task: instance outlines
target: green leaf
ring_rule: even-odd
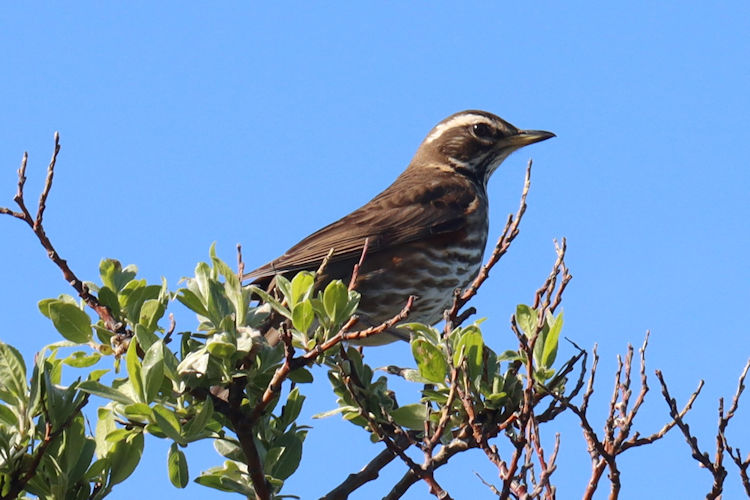
[[[124,288],[126,284],[134,278],[137,272],[137,267],[133,265],[128,265],[123,270],[121,263],[114,259],[103,259],[100,263],[99,271],[102,283],[113,291],[118,292]]]
[[[516,312],[516,320],[523,333],[529,338],[536,334],[537,324],[537,314],[535,310],[528,306],[523,304],[518,304]]]
[[[542,359],[542,366],[549,369],[554,363],[556,358],[559,342],[559,336],[561,332],[563,324],[563,314],[561,311],[555,319],[548,318],[548,323],[551,321],[548,332],[545,338]]]
[[[168,472],[169,478],[173,485],[178,488],[185,488],[188,482],[189,478],[187,461],[183,452],[179,450],[176,443],[172,443],[168,455]]]
[[[231,461],[226,461],[222,467],[214,467],[202,472],[200,476],[194,480],[196,483],[222,491],[239,493],[248,498],[254,498],[255,494],[248,476],[240,471],[236,463]]]
[[[307,369],[303,368],[299,368],[294,370],[289,373],[289,378],[292,382],[299,383],[310,383],[314,381],[313,376],[311,372]]]
[[[270,476],[283,480],[291,476],[299,466],[302,454],[302,440],[298,434],[302,434],[304,437],[304,432],[299,433],[295,431],[291,431],[284,434],[281,438],[274,441],[273,446],[268,452],[265,465],[266,470],[270,470]]]
[[[291,300],[291,284],[289,280],[282,275],[275,276],[276,286],[281,292],[285,299],[286,298],[288,302]]]
[[[10,428],[14,428],[18,423],[18,416],[11,410],[9,406],[5,405],[0,405],[0,436],[3,431],[2,427]]]
[[[402,406],[391,411],[390,414],[396,423],[403,427],[410,429],[423,431],[425,427],[425,422],[428,417],[427,407],[424,404],[418,403]]]
[[[494,393],[486,397],[485,402],[485,407],[492,409],[497,409],[501,408],[507,399],[507,394],[504,392],[500,392],[498,393]]]
[[[262,301],[270,305],[274,310],[288,319],[292,319],[290,311],[274,298],[269,294],[265,291],[254,285],[251,285],[249,288],[252,293],[257,295],[261,297]],[[277,280],[278,278],[281,276],[277,276]]]
[[[22,356],[18,350],[7,344],[0,342],[0,399],[12,406],[16,406],[22,401],[26,401],[28,388],[26,378],[26,367]]]
[[[293,306],[292,313],[292,322],[295,329],[303,333],[308,331],[314,320],[314,313],[312,305],[308,299]]]
[[[226,438],[224,439],[217,439],[213,442],[215,450],[221,455],[231,460],[237,461],[241,461],[245,459],[244,454],[240,446],[238,441]]]
[[[64,302],[59,301],[49,302],[47,306],[50,318],[58,331],[62,336],[71,341],[77,343],[86,343],[90,341],[92,337],[92,327],[90,317],[83,311],[78,306]]]
[[[414,358],[417,363],[419,371],[422,377],[432,382],[439,383],[444,383],[447,372],[448,366],[442,351],[433,344],[422,338],[414,338],[411,343],[412,353]]]
[[[314,283],[314,273],[307,271],[301,271],[293,277],[291,284],[290,305],[293,307],[309,298],[311,294]]]
[[[176,299],[189,309],[201,316],[208,317],[208,313],[206,307],[198,296],[190,290],[186,288],[181,288],[178,292]]]
[[[156,331],[158,321],[163,317],[165,310],[164,306],[158,299],[147,299],[140,308],[140,314],[138,322],[146,327],[150,331]]]
[[[96,446],[94,439],[86,436],[83,415],[78,414],[71,422],[68,428],[64,431],[63,438],[64,442],[60,449],[63,456],[63,461],[65,465],[65,474],[70,483],[75,483],[82,479],[93,458]]]
[[[215,357],[221,359],[230,359],[233,354],[238,350],[230,335],[226,332],[221,332],[210,337],[206,343],[206,347],[210,354]]]
[[[96,370],[92,370],[88,375],[87,380],[98,381],[102,376],[110,371],[109,369],[98,369]]]
[[[323,294],[323,304],[328,317],[334,322],[338,322],[346,318],[341,317],[342,312],[345,310],[348,302],[348,290],[341,280],[333,280],[326,287]]]
[[[61,361],[65,364],[77,368],[86,368],[92,366],[98,362],[101,356],[98,352],[90,353],[83,351],[76,351],[66,358]]]
[[[51,319],[49,311],[49,305],[59,301],[59,299],[47,298],[48,299],[43,299],[38,302],[38,307],[40,311],[43,315],[49,319]]]
[[[295,387],[289,394],[286,402],[282,408],[282,413],[278,420],[280,421],[281,429],[285,429],[291,425],[296,420],[300,413],[305,397],[299,393],[299,388]]]
[[[174,413],[160,404],[153,407],[153,414],[157,424],[164,434],[171,439],[181,444],[184,444],[181,432],[181,427]]]
[[[361,295],[357,291],[353,290],[348,292],[348,301],[345,307],[341,312],[340,317],[339,315],[341,321],[347,320],[349,318],[355,313],[361,299]]]
[[[149,421],[153,419],[153,412],[151,408],[148,404],[144,403],[134,403],[124,407],[123,414],[129,419],[137,421]]]
[[[126,394],[114,388],[105,385],[95,380],[88,380],[79,383],[77,387],[79,390],[101,397],[125,404],[130,404],[134,403],[133,399]]]
[[[230,315],[233,311],[227,296],[226,295],[223,285],[214,279],[210,279],[208,282],[208,292],[209,290],[207,305],[208,307],[209,317],[215,325],[220,324],[222,319]]]
[[[459,357],[462,353],[467,365],[469,374],[472,380],[476,378],[482,372],[483,362],[483,351],[484,343],[481,333],[478,328],[471,326],[465,329],[463,334],[460,338],[455,349],[454,356],[454,366],[459,366]]]
[[[108,455],[110,460],[111,467],[110,480],[110,484],[113,485],[123,481],[132,474],[139,462],[143,452],[144,440],[143,433],[139,430],[133,430],[128,432],[127,436],[113,444]]]
[[[431,343],[436,344],[439,342],[440,336],[439,332],[434,328],[424,324],[420,323],[405,323],[398,326],[409,330],[414,335],[421,336],[425,338],[431,342]]]
[[[517,351],[510,350],[506,350],[497,357],[498,361],[510,361],[514,362],[516,361],[520,361],[525,363],[526,359],[524,355]]]
[[[112,312],[115,317],[119,317],[121,314],[121,309],[118,297],[117,297],[116,293],[107,286],[104,286],[99,289],[98,295],[98,299],[100,303],[108,307]]]
[[[164,380],[164,345],[162,339],[152,344],[145,354],[142,366],[142,372],[145,388],[145,402],[149,403],[154,400]]]
[[[109,434],[116,430],[113,411],[107,407],[100,407],[97,411],[97,417],[95,434],[96,448],[96,454],[98,458],[103,458],[108,454],[113,444],[106,439]]]
[[[202,376],[206,375],[210,359],[210,355],[204,346],[187,354],[177,367],[177,373],[182,376],[189,375]]]
[[[213,415],[213,404],[211,399],[208,398],[201,404],[199,409],[192,419],[186,424],[184,431],[185,436],[189,439],[199,436],[204,432],[209,421]]]
[[[136,396],[139,400],[139,402],[147,402],[145,395],[142,371],[142,364],[138,356],[137,349],[137,342],[131,338],[126,355],[126,367],[129,379]]]
[[[543,384],[544,383],[555,375],[555,370],[552,369],[538,368],[535,373],[535,377],[537,381]]]

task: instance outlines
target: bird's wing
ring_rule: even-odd
[[[389,188],[361,208],[305,238],[277,259],[243,276],[243,280],[252,279],[256,280],[282,273],[307,269],[315,270],[333,247],[334,253],[330,262],[356,258],[361,254],[365,241],[368,241],[368,255],[383,249],[427,237],[452,232],[464,227],[468,213],[479,208],[479,201],[473,191],[460,184],[447,185],[435,182],[406,190]]]

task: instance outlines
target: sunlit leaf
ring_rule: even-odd
[[[432,382],[440,383],[444,383],[447,372],[448,366],[442,351],[430,342],[422,338],[416,338],[411,341],[412,354],[417,363],[419,371],[422,377]]]

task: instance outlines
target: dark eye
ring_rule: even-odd
[[[480,139],[493,139],[495,136],[495,129],[489,125],[485,123],[479,123],[472,126],[472,131],[475,136]]]

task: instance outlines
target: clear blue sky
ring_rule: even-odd
[[[48,234],[81,277],[94,280],[101,257],[137,264],[143,276],[154,282],[165,276],[173,287],[203,259],[214,240],[221,256],[234,263],[234,244],[242,242],[248,267],[265,263],[304,236],[371,199],[401,172],[425,134],[443,117],[466,108],[487,109],[521,127],[553,130],[559,137],[514,154],[490,182],[492,241],[496,238],[507,213],[516,209],[526,160],[536,160],[529,207],[519,238],[474,302],[487,320],[484,334],[496,351],[514,345],[507,321],[518,302],[529,302],[554,260],[552,239],[567,236],[572,280],[565,301],[565,335],[586,348],[598,341],[601,358],[594,427],[601,429],[616,359],[628,342],[639,345],[650,328],[649,373],[660,367],[681,404],[703,377],[707,384],[688,420],[703,446],[713,453],[717,398],[731,396],[750,349],[748,333],[750,136],[750,4],[743,1],[714,3],[632,2],[616,6],[578,2],[480,2],[462,5],[388,2],[370,6],[248,3],[146,2],[7,3],[0,13],[0,103],[0,205],[10,206],[22,151],[30,151],[28,194],[35,201],[51,151],[53,131],[60,130],[63,145],[46,219]],[[26,226],[7,217],[0,219],[2,340],[19,346],[29,361],[37,349],[58,339],[50,323],[37,312],[36,301],[71,291]],[[693,461],[682,437],[675,432],[658,444],[626,453],[621,459],[624,498],[700,498],[710,489],[710,475]],[[303,467],[284,491],[314,499],[381,450],[357,429],[335,417],[311,423]],[[561,419],[562,448],[555,477],[560,498],[579,498],[589,474],[589,459],[575,420]],[[113,498],[163,498],[180,494],[166,480],[166,444],[152,439],[135,477],[116,488]],[[457,460],[437,477],[456,498],[492,498],[471,472],[497,478],[483,456],[475,452]],[[650,378],[652,391],[636,426],[644,435],[661,428],[668,415],[654,376]],[[732,443],[750,451],[750,394],[728,432]],[[306,416],[334,406],[326,378],[307,388]],[[373,365],[409,363],[406,344],[367,350]],[[209,447],[189,446],[191,476],[221,460]],[[395,462],[361,498],[378,498],[405,469]],[[730,464],[725,498],[737,498],[741,492],[734,465]],[[217,498],[225,496],[192,484],[183,498]],[[407,498],[428,498],[426,487],[416,484]],[[179,328],[194,328],[192,317],[181,315]],[[556,430],[546,426],[542,432],[550,440]]]

